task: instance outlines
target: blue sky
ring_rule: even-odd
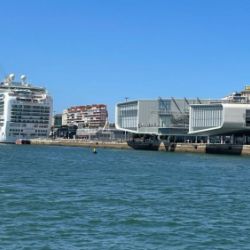
[[[12,72],[18,75],[25,73],[30,81],[41,86],[45,86],[54,97],[54,110],[58,113],[70,106],[97,103],[104,103],[108,105],[110,120],[114,121],[114,107],[117,102],[124,101],[125,96],[131,99],[140,99],[164,97],[183,97],[218,98],[237,90],[241,90],[250,80],[250,1],[244,0],[236,1],[224,0],[180,0],[176,1],[160,0],[67,0],[45,0],[41,1],[25,0],[19,1],[7,0],[1,1],[0,44],[0,78]]]

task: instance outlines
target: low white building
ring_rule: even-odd
[[[185,98],[181,99],[170,98],[166,99],[159,98],[154,100],[140,100],[128,101],[116,104],[115,125],[117,129],[135,134],[162,135],[187,135],[189,126],[189,109],[190,105],[200,103],[210,103],[210,100],[190,99]]]
[[[191,105],[190,109],[190,113],[189,134],[206,135],[221,135],[241,133],[250,133],[250,103],[225,103],[212,103],[207,105],[199,104],[195,105]]]
[[[240,92],[236,92],[216,102],[215,101],[205,105],[203,104],[195,104],[190,106],[190,111],[189,134],[204,135],[219,135],[250,134],[250,87],[246,86],[244,90]]]

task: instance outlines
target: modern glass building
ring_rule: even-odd
[[[191,105],[190,110],[190,117],[189,134],[204,135],[223,135],[240,134],[238,133],[246,134],[250,134],[250,89],[247,85],[245,89],[239,93],[234,93],[231,95],[220,100],[220,102],[212,102],[209,104],[197,104]]]
[[[116,105],[116,109],[115,120],[116,128],[125,131],[137,134],[164,135],[183,135],[188,133],[189,125],[189,111],[190,105],[195,104],[202,104],[209,103],[209,100],[191,99],[177,99],[173,98],[165,99],[160,98],[155,100],[143,100],[127,101]]]
[[[189,134],[216,135],[223,135],[237,133],[250,133],[250,104],[244,103],[246,104],[236,103],[219,103],[221,104],[199,105],[192,105],[190,111],[190,121]]]

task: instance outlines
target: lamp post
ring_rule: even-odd
[[[55,111],[52,111],[52,117],[50,126],[50,130],[49,135],[51,135],[51,138],[54,139],[54,135],[55,121]]]

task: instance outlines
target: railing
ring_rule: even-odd
[[[237,99],[239,100],[235,99],[231,100],[230,99],[228,100],[218,100],[212,101],[211,99],[210,104],[222,104],[220,103],[225,104],[250,104],[250,100],[246,99]]]

